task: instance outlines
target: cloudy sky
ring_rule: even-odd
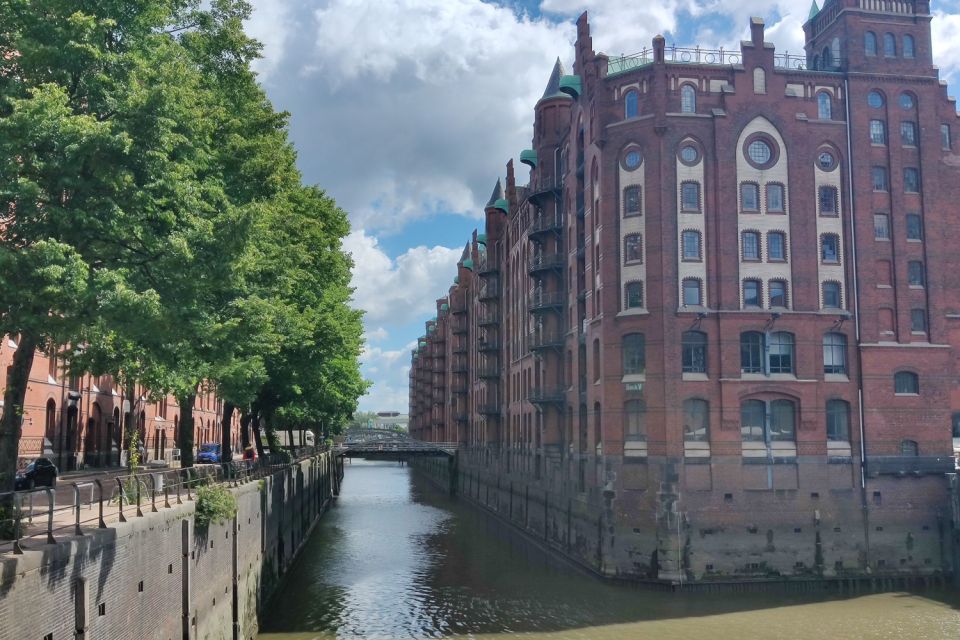
[[[264,87],[277,108],[291,112],[292,135],[305,179],[326,189],[350,215],[353,230],[345,245],[354,258],[355,304],[366,311],[364,373],[375,385],[360,403],[361,410],[406,410],[409,351],[455,276],[455,265],[472,230],[481,222],[482,208],[507,161],[531,143],[533,110],[557,57],[570,69],[575,18],[586,9],[589,13],[595,49],[612,55],[632,53],[650,45],[652,37],[661,32],[670,44],[732,47],[747,36],[749,16],[762,16],[777,50],[802,53],[802,24],[809,12],[809,0],[662,0],[657,3],[625,0],[251,0],[256,9],[247,29],[264,44],[264,57],[256,65]],[[960,0],[932,0],[935,59],[955,96],[960,85]],[[517,179],[526,182],[526,172],[521,164]]]

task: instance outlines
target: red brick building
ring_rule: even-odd
[[[19,457],[23,463],[41,455],[48,456],[63,472],[85,467],[106,467],[120,465],[120,451],[129,445],[129,431],[121,445],[121,424],[130,404],[110,376],[97,377],[89,375],[70,377],[63,370],[56,357],[38,351],[29,378],[19,450]],[[129,423],[135,426],[144,449],[144,462],[157,459],[172,461],[179,424],[180,409],[172,396],[156,402],[148,390],[138,385]],[[198,394],[194,411],[195,429],[194,440],[198,445],[207,442],[220,443],[222,412],[222,404],[211,388]],[[14,337],[2,336],[0,346],[0,371],[6,372],[11,365],[17,344]],[[233,428],[234,450],[239,448],[239,430]],[[0,399],[5,388],[0,384]]]
[[[751,20],[751,39],[729,52],[668,47],[660,36],[636,55],[616,58],[594,52],[586,14],[579,19],[573,74],[566,75],[558,62],[535,112],[534,143],[519,159],[531,167],[529,184],[518,185],[511,162],[487,205],[485,229],[466,245],[455,283],[412,354],[409,431],[418,439],[460,441],[459,492],[542,536],[559,550],[604,573],[674,582],[781,577],[841,578],[883,574],[936,574],[952,571],[948,491],[960,405],[960,260],[954,246],[954,220],[960,213],[960,120],[932,61],[927,0],[830,0],[805,23],[806,57],[781,55],[764,38],[763,21]]]

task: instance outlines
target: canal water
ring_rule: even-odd
[[[342,494],[334,508],[324,516],[275,598],[268,605],[259,640],[304,640],[342,638],[449,638],[557,640],[655,639],[672,640],[744,640],[752,638],[811,639],[960,639],[960,597],[952,593],[896,593],[843,598],[745,594],[666,594],[607,584],[553,559],[502,524],[443,494],[412,470],[389,462],[356,461],[347,465]]]

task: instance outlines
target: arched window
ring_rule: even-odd
[[[705,442],[709,440],[709,405],[706,400],[698,399],[688,399],[683,402],[684,438],[685,441],[692,441]]]
[[[45,437],[53,442],[56,429],[56,404],[53,399],[49,399],[46,404],[45,423]]]
[[[903,38],[902,52],[904,58],[915,58],[915,47],[914,38],[910,35],[904,35]]]
[[[894,377],[895,389],[895,394],[909,394],[914,395],[919,394],[919,380],[918,375],[912,372],[904,371],[895,373]]]
[[[824,69],[830,69],[834,66],[830,47],[824,47],[821,58]]]
[[[624,291],[625,299],[625,309],[636,308],[641,308],[644,306],[643,299],[643,286],[642,282],[636,281],[626,283]]]
[[[623,360],[623,371],[624,375],[635,374],[643,374],[645,371],[645,338],[643,334],[639,333],[632,333],[623,336],[622,350]]]
[[[796,417],[795,402],[788,400],[774,400],[770,405],[769,428],[769,439],[772,441],[791,441],[795,440],[795,425]]]
[[[765,337],[762,333],[754,331],[742,332],[740,338],[741,362],[741,373],[762,373],[764,369]]]
[[[847,350],[847,339],[844,334],[831,332],[824,335],[823,348],[824,374],[847,374],[846,354]]]
[[[645,421],[645,403],[641,400],[630,400],[624,403],[624,436],[625,440],[634,441],[645,441],[647,436]]]
[[[913,440],[906,439],[901,441],[900,453],[904,456],[912,456],[914,457],[919,455],[919,447],[917,442]]]
[[[832,100],[830,94],[826,92],[821,92],[817,94],[818,116],[819,119],[826,120],[832,119]]]
[[[687,331],[682,334],[682,371],[685,373],[706,373],[707,369],[707,337],[705,333],[698,331]]]
[[[793,334],[786,332],[774,332],[769,335],[768,344],[768,373],[781,373],[790,374],[794,373],[794,363],[795,359],[794,348],[794,338]]]
[[[599,382],[601,379],[601,359],[600,355],[601,351],[599,338],[595,338],[593,342],[593,377],[595,382]]]
[[[625,118],[632,118],[638,116],[638,93],[632,90],[627,92],[624,99],[625,109]]]
[[[741,432],[742,440],[747,441],[764,441],[765,436],[766,407],[764,401],[754,400],[748,400],[741,403]]]
[[[741,436],[743,441],[763,442],[780,441],[795,441],[796,405],[792,400],[779,399],[774,401],[748,400],[741,403]]]
[[[691,84],[686,84],[681,87],[681,113],[696,113],[696,90]]]
[[[865,33],[864,40],[864,48],[866,56],[877,56],[877,38],[875,33],[869,31]]]
[[[885,57],[896,57],[896,39],[892,33],[885,33],[883,37],[883,49]]]
[[[849,442],[850,438],[849,419],[849,403],[843,400],[836,399],[834,400],[829,400],[826,405],[826,431],[828,440],[833,441]]]

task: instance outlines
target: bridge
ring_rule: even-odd
[[[453,456],[458,446],[456,442],[439,443],[418,441],[403,432],[373,429],[352,429],[347,431],[345,443],[337,446],[336,453],[344,457],[354,457],[378,460],[402,460],[410,457],[429,456]]]

